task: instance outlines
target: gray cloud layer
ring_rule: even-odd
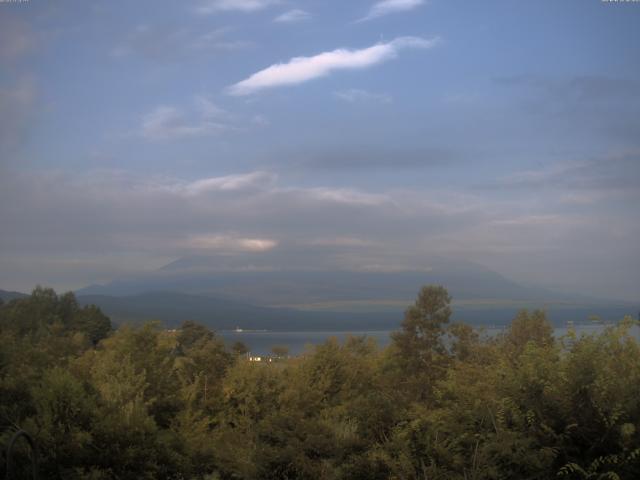
[[[77,286],[105,278],[104,263],[109,263],[108,273],[129,272],[134,264],[139,269],[154,267],[184,255],[213,254],[228,258],[228,268],[330,268],[398,270],[416,268],[429,254],[453,255],[476,260],[525,279],[597,291],[604,282],[594,277],[575,282],[575,271],[609,271],[605,295],[630,298],[638,294],[638,223],[629,222],[631,208],[640,198],[640,190],[625,179],[637,173],[639,154],[628,153],[621,156],[595,160],[552,171],[529,171],[499,180],[501,187],[473,192],[447,189],[363,191],[358,189],[287,185],[273,173],[260,171],[189,181],[167,178],[143,179],[118,171],[97,171],[84,175],[29,173],[5,175],[0,182],[0,222],[4,227],[0,240],[0,280],[4,286],[30,269],[40,269],[44,278],[56,277],[66,286]],[[513,195],[508,205],[499,197],[501,188],[544,188],[546,201],[531,205],[529,194]],[[608,213],[615,204],[622,205],[617,217]],[[571,264],[570,275],[563,266]]]

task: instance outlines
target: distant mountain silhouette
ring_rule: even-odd
[[[1,290],[0,288],[0,299],[1,299],[6,302],[17,298],[23,298],[29,295],[22,293],[13,291],[9,291]]]
[[[540,289],[522,286],[487,268],[471,262],[439,258],[435,258],[412,270],[396,271],[363,271],[308,269],[276,269],[259,265],[254,268],[239,268],[235,265],[229,265],[225,258],[196,256],[181,258],[158,270],[145,274],[116,280],[105,285],[93,285],[76,291],[79,295],[95,294],[120,296],[138,294],[151,291],[169,291],[239,300],[243,302],[268,306],[355,301],[403,301],[412,300],[421,286],[427,284],[440,284],[446,286],[455,300],[508,300],[550,302],[588,302],[593,299],[574,295],[570,296]]]
[[[412,270],[396,271],[352,271],[335,269],[275,268],[258,262],[259,258],[249,267],[233,263],[233,259],[217,256],[183,257],[153,272],[116,280],[105,285],[94,285],[76,291],[80,302],[97,304],[117,322],[137,322],[149,319],[161,320],[168,325],[176,325],[184,320],[195,320],[217,329],[232,329],[237,326],[248,329],[291,330],[364,330],[397,328],[407,306],[413,302],[420,287],[426,284],[442,284],[448,289],[454,300],[454,320],[486,324],[503,324],[509,322],[520,308],[545,308],[553,322],[563,323],[568,320],[585,321],[591,315],[598,315],[607,320],[619,320],[623,315],[637,311],[637,306],[575,295],[568,295],[537,288],[524,287],[482,266],[467,261],[433,258]]]

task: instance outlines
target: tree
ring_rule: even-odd
[[[531,314],[526,310],[521,310],[512,322],[505,336],[506,347],[516,356],[522,353],[527,343],[532,342],[540,347],[553,345],[554,341],[553,332],[553,326],[548,322],[545,311],[540,310],[536,310]]]
[[[451,297],[443,286],[430,285],[423,287],[419,293],[414,305],[406,310],[401,331],[392,333],[392,340],[401,369],[411,377],[407,381],[413,384],[415,392],[419,398],[424,398],[433,385],[434,381],[442,376],[447,358],[447,354],[443,339],[445,332],[445,326],[449,321],[452,312],[450,307]]]
[[[214,335],[208,328],[193,321],[185,321],[181,326],[178,336],[178,343],[185,348],[190,348],[199,342],[205,342],[212,339]]]
[[[407,356],[412,356],[419,354],[428,354],[433,352],[444,353],[444,348],[441,337],[444,333],[444,325],[448,323],[451,315],[450,305],[451,299],[445,287],[429,285],[422,288],[414,305],[406,310],[401,332],[393,333],[393,340]]]
[[[473,361],[477,355],[477,351],[479,344],[480,337],[477,331],[469,325],[462,323],[454,323],[449,327],[448,332],[451,339],[451,354],[457,359],[463,361]]]
[[[44,470],[55,474],[55,478],[68,478],[73,468],[91,462],[91,451],[89,447],[92,441],[91,427],[95,416],[95,402],[86,392],[81,382],[65,369],[55,367],[44,372],[42,380],[31,389],[35,415],[24,427],[38,433],[36,438],[41,455],[40,464]]]
[[[247,345],[240,341],[235,341],[232,346],[231,349],[234,354],[238,356],[242,356],[248,353],[249,351]]]
[[[103,314],[99,307],[93,305],[89,305],[75,312],[72,322],[73,328],[84,333],[85,333],[93,345],[97,345],[99,341],[107,337],[112,330],[110,318]]]
[[[88,341],[94,319],[98,327],[107,319],[94,307],[79,307],[72,293],[58,296],[52,290],[38,288],[31,297],[10,301],[0,308],[0,424],[27,431],[39,444],[41,477],[56,479],[248,479],[417,479],[486,480],[499,478],[640,479],[640,349],[636,321],[627,316],[620,324],[591,335],[567,334],[567,343],[555,342],[543,312],[520,312],[502,338],[486,338],[465,324],[449,324],[451,298],[443,287],[424,286],[389,347],[379,351],[369,337],[349,337],[342,343],[334,338],[288,361],[273,363],[239,361],[233,353],[247,348],[239,343],[230,348],[208,328],[187,321],[177,336],[155,322],[136,327],[122,326],[96,345]],[[285,347],[274,347],[274,355],[286,355]],[[8,430],[0,434],[0,445],[8,439]]]
[[[276,345],[271,348],[272,353],[275,357],[280,358],[286,358],[289,354],[289,347],[288,347],[284,345]]]

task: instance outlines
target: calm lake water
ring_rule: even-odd
[[[270,355],[272,346],[288,346],[291,355],[297,355],[303,352],[307,348],[315,344],[321,344],[331,337],[335,337],[341,342],[349,336],[365,336],[374,339],[379,346],[386,346],[390,341],[391,330],[382,330],[378,331],[284,331],[218,331],[228,344],[239,341],[248,346],[253,355]],[[580,324],[573,326],[578,334],[585,334],[596,333],[604,329],[606,325],[598,324]],[[569,327],[559,327],[554,330],[555,337],[565,336]],[[495,335],[501,332],[503,328],[484,328],[486,335]],[[638,337],[637,327],[634,327],[636,331],[636,337]]]

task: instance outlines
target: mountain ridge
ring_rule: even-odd
[[[277,269],[262,264],[252,270],[245,264],[233,269],[229,260],[216,257],[195,256],[181,258],[156,270],[138,275],[118,279],[103,285],[92,285],[76,290],[79,295],[97,294],[123,296],[152,291],[169,291],[231,299],[264,306],[354,301],[376,301],[380,299],[402,300],[414,298],[421,285],[438,284],[446,286],[455,300],[494,299],[546,302],[607,303],[625,303],[614,300],[596,299],[583,295],[560,293],[537,287],[525,287],[483,266],[466,261],[437,258],[411,270],[385,271],[371,271],[340,269],[321,269],[299,268]]]

